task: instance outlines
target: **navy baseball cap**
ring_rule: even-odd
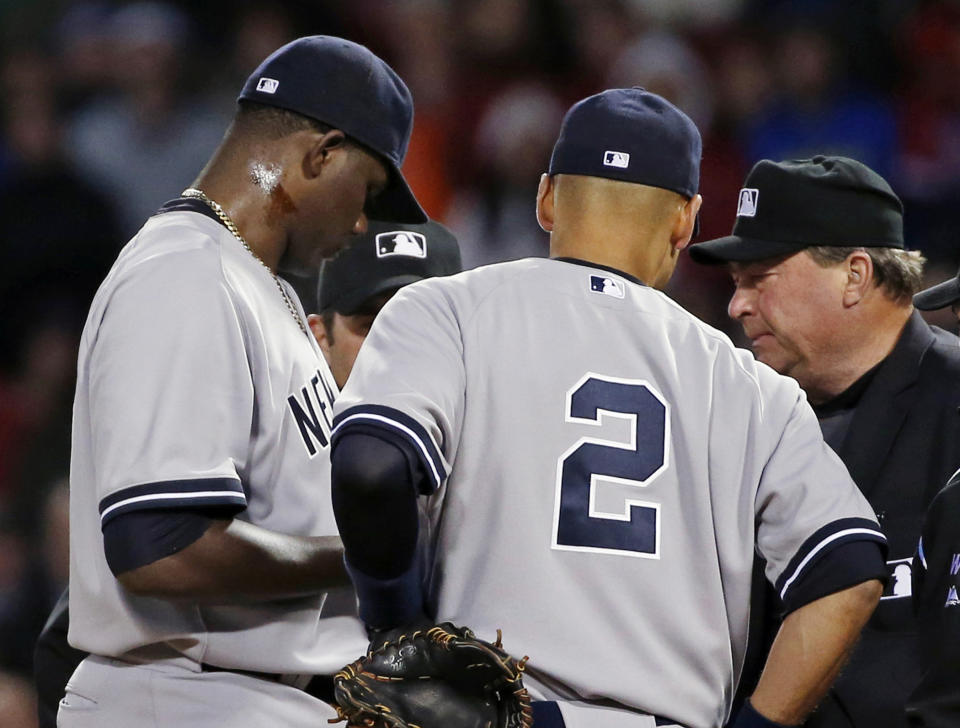
[[[431,221],[421,224],[399,224],[395,222],[369,221],[368,232],[360,236],[334,258],[324,262],[320,272],[318,295],[318,311],[333,310],[346,315],[354,313],[370,298],[426,278],[456,274],[462,270],[461,256],[458,243],[452,232],[438,222]]]
[[[582,100],[573,106],[564,117],[559,137],[554,147],[549,168],[549,175],[566,174],[599,177],[668,189],[691,199],[698,192],[702,143],[700,133],[691,119],[667,100],[640,87],[607,90]]]
[[[950,306],[960,301],[960,270],[956,276],[917,293],[913,298],[913,305],[919,310],[934,310]]]
[[[364,46],[341,38],[317,35],[297,39],[283,46],[266,58],[247,80],[238,98],[289,110],[316,120],[341,131],[378,155],[387,166],[390,178],[388,185],[371,205],[371,214],[383,219],[417,223],[425,222],[428,218],[399,171],[406,154],[413,123],[413,104],[410,92],[400,77],[381,59]]]
[[[835,156],[817,156],[810,159],[777,162],[761,160],[751,169],[739,194],[736,220],[731,235],[691,246],[689,250],[692,260],[704,264],[755,261],[794,253],[811,246],[904,248],[902,203],[885,180],[864,164],[850,158]]]

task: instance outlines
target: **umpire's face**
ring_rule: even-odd
[[[355,363],[361,347],[369,332],[375,318],[395,291],[391,291],[370,298],[350,314],[344,314],[334,311],[325,316],[312,314],[308,317],[308,322],[330,368],[338,387],[342,390]]]
[[[846,352],[843,333],[847,324],[843,317],[847,307],[848,270],[842,265],[826,267],[819,265],[805,250],[785,257],[729,265],[736,289],[728,305],[728,314],[740,322],[751,343],[756,358],[782,374],[793,376],[805,390],[816,386]]]

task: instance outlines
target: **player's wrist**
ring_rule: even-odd
[[[408,569],[399,575],[391,578],[380,578],[369,575],[353,566],[345,554],[344,564],[357,592],[359,617],[368,627],[377,630],[389,629],[414,622],[423,616],[423,595],[421,587],[421,573],[419,559],[415,558]]]
[[[730,728],[794,728],[791,726],[776,722],[759,713],[753,706],[748,698],[744,703],[732,724],[730,724]]]

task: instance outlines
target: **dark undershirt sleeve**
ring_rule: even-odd
[[[200,538],[215,519],[210,512],[186,509],[151,509],[123,513],[108,521],[103,528],[104,547],[107,561],[112,572],[117,575],[154,562],[179,552]]]
[[[345,561],[358,595],[360,616],[371,627],[388,628],[411,621],[421,614],[423,607],[419,561],[416,557],[419,523],[417,497],[426,475],[421,460],[404,439],[391,437],[388,433],[368,430],[351,430],[338,437],[331,453],[333,507],[345,550]]]
[[[872,579],[877,579],[885,583],[888,575],[882,543],[872,540],[858,540],[841,544],[824,555],[808,570],[798,582],[792,585],[783,604],[783,616],[815,600]]]

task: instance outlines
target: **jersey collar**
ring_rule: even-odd
[[[223,226],[223,223],[208,205],[204,204],[201,200],[193,198],[178,198],[164,203],[154,215],[158,215],[173,212],[187,211],[202,214],[212,219]]]
[[[608,271],[644,287],[649,287],[645,283],[636,277],[613,267],[577,258],[563,256],[551,259],[555,260],[591,268],[600,269]]]

